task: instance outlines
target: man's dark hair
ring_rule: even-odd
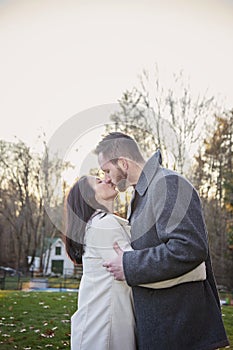
[[[114,163],[119,157],[124,157],[132,160],[138,163],[144,162],[144,160],[137,143],[132,137],[126,134],[119,132],[111,132],[100,141],[95,150],[95,152],[98,156],[101,152],[104,158],[108,159]]]

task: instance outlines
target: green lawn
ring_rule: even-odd
[[[233,348],[233,306],[223,306],[222,309],[223,320],[230,344],[231,344],[230,348],[227,348],[232,350]]]
[[[0,291],[0,308],[1,312],[0,321],[0,348],[7,350],[19,349],[24,350],[49,349],[70,349],[70,318],[76,309],[77,301],[77,294],[74,292],[71,293],[67,292],[62,293],[58,292],[39,292],[5,291]],[[232,345],[229,349],[233,349],[233,306],[223,306],[222,310],[224,323],[226,328],[229,339]]]
[[[77,305],[77,293],[43,292],[30,292],[0,291],[0,307],[1,311],[0,322],[0,348],[7,350],[18,349],[22,350],[47,349],[70,349],[70,318],[76,309]]]

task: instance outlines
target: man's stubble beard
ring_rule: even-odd
[[[116,183],[117,181],[116,185],[119,191],[122,192],[126,191],[126,190],[130,185],[128,181],[127,180],[127,173],[123,171],[120,167],[117,167],[118,171],[118,176],[117,174]]]

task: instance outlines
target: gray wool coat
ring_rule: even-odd
[[[209,254],[208,241],[201,203],[198,194],[191,184],[183,177],[177,173],[161,167],[161,156],[159,150],[146,163],[135,189],[135,197],[132,199],[128,217],[131,225],[132,245],[134,251],[124,252],[123,257],[123,264],[126,281],[133,289],[137,327],[138,349],[143,350],[209,350],[227,346],[228,342],[222,320],[219,300]],[[137,285],[171,279],[187,272],[199,265],[202,261],[206,262],[207,279],[203,281],[184,283],[167,289],[152,289],[140,287]]]

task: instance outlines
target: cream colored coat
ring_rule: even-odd
[[[102,265],[105,261],[112,260],[116,255],[112,245],[116,240],[123,250],[131,250],[128,221],[112,214],[107,214],[100,212],[89,221],[87,227],[85,237],[85,252],[83,256],[83,274],[80,285],[78,299],[78,309],[71,318],[71,350],[117,350],[121,349],[128,350],[136,350],[136,345],[135,328],[134,309],[131,288],[123,281],[116,281]],[[205,279],[205,264],[203,263],[196,268],[183,276],[169,280],[141,286],[156,289],[163,288],[168,288],[180,283]]]
[[[71,319],[71,349],[74,350],[136,350],[135,335],[135,328],[134,311],[131,286],[130,288],[125,282],[116,281],[103,266],[103,262],[110,260],[116,256],[112,243],[116,240],[123,249],[130,249],[129,238],[126,232],[123,228],[127,221],[111,214],[106,214],[100,213],[92,218],[87,227],[85,238],[85,252],[83,256],[83,274],[79,290],[78,301],[78,309]]]

